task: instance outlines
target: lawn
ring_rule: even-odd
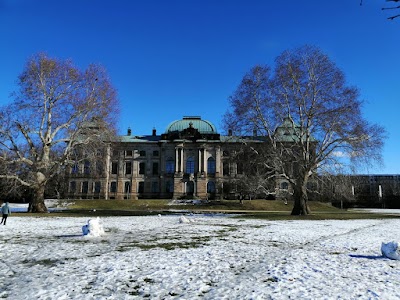
[[[246,200],[242,204],[234,200],[206,201],[180,201],[153,199],[147,200],[59,200],[55,206],[61,210],[56,210],[52,209],[50,214],[31,214],[25,213],[20,215],[39,216],[80,216],[84,215],[99,216],[131,216],[176,214],[189,213],[214,213],[239,214],[243,217],[249,218],[277,220],[295,220],[299,219],[312,220],[337,219],[341,220],[352,219],[396,218],[398,216],[388,216],[387,214],[373,213],[359,211],[338,209],[329,203],[323,202],[310,201],[309,204],[311,210],[311,214],[307,216],[291,216],[290,214],[294,203],[289,201],[286,205],[283,201],[275,200]]]

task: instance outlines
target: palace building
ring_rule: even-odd
[[[151,135],[134,136],[129,128],[126,135],[116,137],[97,153],[94,161],[82,159],[68,170],[66,198],[73,199],[205,199],[239,198],[249,193],[249,188],[242,185],[251,185],[253,180],[251,166],[252,158],[242,150],[250,148],[257,149],[264,148],[268,143],[266,139],[254,132],[252,136],[234,136],[230,130],[227,135],[220,135],[212,123],[197,116],[187,116],[182,119],[171,122],[163,133],[158,135],[154,128]],[[310,200],[321,194],[329,195],[333,203],[344,196],[334,194],[346,188],[352,191],[345,201],[347,205],[399,207],[400,175],[354,175],[344,180],[345,184],[339,180],[340,187],[331,187],[329,194],[321,187],[315,186],[317,181],[310,180],[310,192],[319,190],[319,194],[308,193]],[[263,195],[253,195],[267,198],[288,199],[293,191],[291,186],[285,178],[277,176],[270,182],[261,182],[266,188]],[[276,131],[278,141],[285,143],[293,142],[297,137],[292,123],[286,118]],[[294,173],[297,165],[288,159],[287,163],[291,164]],[[89,126],[96,127],[91,122]]]
[[[241,175],[243,171],[239,164],[231,161],[229,154],[244,141],[242,136],[240,140],[230,133],[226,136],[220,135],[212,123],[197,116],[188,116],[169,124],[164,133],[158,134],[153,128],[152,135],[134,136],[129,128],[126,135],[117,137],[110,144],[102,157],[102,161],[97,163],[102,167],[89,166],[90,162],[83,162],[71,169],[68,180],[68,188],[67,197],[71,199],[137,199],[144,198],[179,199],[183,198],[200,199],[220,199],[224,190],[224,185]],[[248,142],[258,143],[262,142],[261,137],[254,136],[246,138]],[[95,175],[91,172],[95,169],[100,171]]]

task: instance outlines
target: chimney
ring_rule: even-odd
[[[228,132],[228,136],[232,136],[232,129],[229,129]]]
[[[153,128],[152,133],[153,136],[156,136],[156,130],[157,129]]]
[[[129,136],[131,136],[131,129],[132,128],[128,127],[127,134]]]

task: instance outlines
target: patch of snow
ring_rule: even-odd
[[[45,204],[49,211],[53,211],[67,209],[68,206],[74,204],[73,202],[65,202],[67,201],[61,202],[56,199],[45,199]],[[29,203],[10,203],[10,208],[12,212],[26,212],[28,211]]]
[[[196,222],[192,219],[190,219],[184,216],[181,216],[179,219],[179,223],[191,223]]]
[[[168,205],[200,205],[205,204],[210,202],[207,200],[200,200],[196,199],[186,200],[188,199],[180,200],[176,200],[176,199],[168,202]]]
[[[262,299],[400,299],[400,283],[399,262],[384,257],[380,251],[382,240],[396,241],[399,237],[395,229],[400,227],[400,219],[342,220],[330,220],[312,221],[302,220],[280,221],[254,220],[198,215],[185,217],[197,220],[188,227],[177,222],[177,216],[103,217],[101,221],[105,234],[97,238],[82,236],[81,225],[87,223],[88,217],[64,217],[42,218],[11,215],[0,231],[0,298],[15,299],[81,299]]]

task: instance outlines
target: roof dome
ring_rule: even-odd
[[[202,118],[198,116],[186,116],[181,120],[177,120],[170,123],[167,128],[165,133],[178,132],[176,131],[180,132],[188,128],[194,128],[198,130],[200,134],[216,134],[217,132],[216,128],[211,122],[204,120],[200,119]]]

